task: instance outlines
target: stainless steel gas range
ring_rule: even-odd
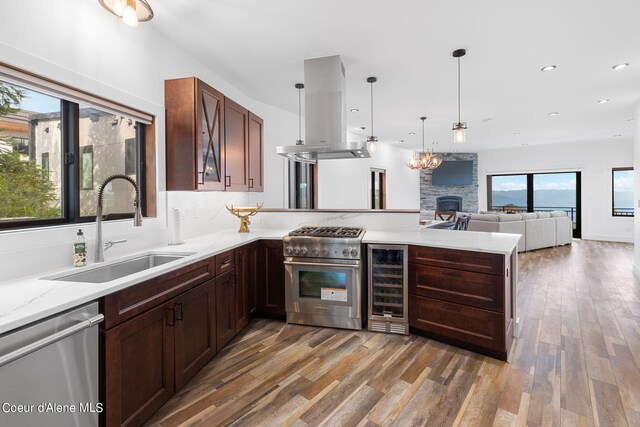
[[[362,328],[361,300],[362,294],[361,284],[362,270],[361,243],[364,232],[362,228],[337,227],[302,227],[291,232],[283,238],[286,270],[285,287],[287,322],[298,324],[333,327],[358,330]]]

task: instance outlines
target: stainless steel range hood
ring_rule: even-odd
[[[370,157],[366,141],[346,142],[346,112],[345,71],[340,56],[325,57],[305,60],[304,64],[305,86],[305,144],[299,145],[280,146],[276,147],[276,154],[281,155],[293,160],[304,162],[314,162],[318,160],[341,159],[354,159]]]

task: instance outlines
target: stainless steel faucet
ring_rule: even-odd
[[[102,233],[102,220],[103,198],[103,193],[105,188],[108,183],[116,179],[122,179],[132,184],[135,190],[134,215],[134,226],[138,227],[142,225],[142,215],[140,205],[140,197],[139,190],[135,181],[126,175],[121,174],[117,174],[109,177],[103,182],[99,189],[98,196],[98,200],[96,216],[96,237],[94,257],[94,262],[104,262],[104,251],[116,243],[120,243],[127,240],[117,241],[109,241],[103,244]]]

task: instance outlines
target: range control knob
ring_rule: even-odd
[[[292,246],[288,246],[285,248],[285,252],[290,255],[291,254],[293,253],[293,248]]]
[[[352,248],[350,252],[351,256],[354,257],[358,256],[358,250],[354,248]]]
[[[325,248],[325,249],[322,250],[322,254],[326,256],[329,254],[329,250]]]
[[[317,256],[321,253],[320,252],[319,248],[315,248],[312,250],[312,254],[315,256]]]
[[[300,249],[301,255],[305,256],[303,255],[306,255],[308,250],[307,247],[303,247]]]
[[[300,253],[300,249],[299,247],[295,247],[293,250],[293,252],[295,255],[299,255]]]
[[[349,256],[349,249],[345,248],[344,250],[343,248],[342,255],[346,257]]]

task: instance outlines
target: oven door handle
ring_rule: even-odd
[[[337,268],[335,267],[341,268],[345,268],[356,269],[360,268],[360,264],[336,264],[324,263],[306,262],[284,261],[284,265],[302,266],[306,266],[308,267],[313,266],[326,267]]]

